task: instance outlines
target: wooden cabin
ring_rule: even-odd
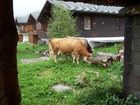
[[[30,14],[29,16],[23,17],[17,17],[16,20],[16,24],[18,32],[19,37],[19,41],[22,42],[28,42],[29,41],[31,43],[36,44],[38,41],[38,37],[36,33],[34,32],[36,28],[36,21],[34,17]]]
[[[67,1],[81,2],[97,4],[102,5],[109,5],[122,6],[126,7],[123,9],[123,13],[125,17],[125,24],[124,28],[125,32],[123,33],[125,33],[124,38],[125,36],[124,51],[124,60],[123,83],[123,87],[122,92],[124,97],[133,96],[139,99],[140,100],[140,64],[140,49],[139,45],[140,41],[140,2],[138,2],[138,0],[102,0],[64,0]]]
[[[67,9],[73,12],[73,16],[77,18],[77,30],[80,34],[81,36],[88,37],[113,37],[124,36],[124,17],[119,14],[119,10],[123,8],[122,7],[114,6],[107,6],[101,5],[89,4],[81,2],[69,2],[61,1],[47,0],[38,18],[39,21],[45,24],[46,22],[46,25],[51,17],[51,10],[52,6],[62,6]]]
[[[1,62],[0,69],[0,73],[1,95],[0,105],[4,104],[13,105],[20,105],[21,103],[21,98],[20,89],[18,81],[17,58],[16,60],[17,46],[17,35],[16,28],[14,23],[13,10],[13,4],[12,0],[8,0],[7,2],[4,2],[1,0],[0,7],[1,12],[0,19],[0,25],[1,29],[0,32],[0,36],[2,40],[0,42],[0,48],[3,50],[0,50],[1,57],[0,64]],[[138,44],[139,44],[140,38],[140,30],[139,32],[140,26],[140,11],[139,6],[140,8],[140,3],[136,0],[125,0],[72,0],[75,1],[82,1],[86,2],[110,5],[120,5],[125,6],[125,10],[124,13],[126,16],[125,33],[125,51],[124,55],[125,59],[124,58],[123,86],[123,95],[126,97],[130,95],[136,96],[136,97],[140,99],[140,55],[140,48]],[[6,25],[7,26],[9,27],[7,29]]]
[[[34,12],[30,14],[34,19],[35,21],[34,27],[35,27],[34,31],[37,35],[38,34],[39,39],[43,39],[47,38],[47,36],[45,32],[46,32],[47,26],[46,22],[40,22],[38,19],[40,12]]]
[[[35,26],[35,30],[38,32],[44,32],[46,29],[46,24],[44,24],[39,21],[38,20],[38,19],[40,12],[34,12],[29,15],[33,16],[31,17],[34,18],[35,25],[34,23]]]
[[[28,42],[28,41],[35,44],[38,43],[38,40],[45,39],[47,38],[45,31],[46,29],[46,24],[44,24],[39,21],[38,22],[38,17],[40,13],[41,12],[32,12],[34,13],[30,13],[29,16],[23,17],[17,17],[15,21],[16,22],[16,26],[18,31],[19,37],[19,41],[22,42]]]
[[[19,30],[17,30],[21,33],[27,33],[33,31],[35,28],[34,23],[35,25],[35,20],[34,19],[30,14],[29,16],[21,17],[17,17],[16,20],[16,24]]]

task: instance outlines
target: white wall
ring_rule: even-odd
[[[29,41],[29,37],[28,33],[23,33],[23,42],[28,42]]]

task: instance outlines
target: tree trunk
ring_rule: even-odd
[[[18,38],[17,32],[13,16],[13,1],[11,0],[0,0],[0,105],[20,105],[20,92],[18,83],[17,70],[16,52],[16,49]]]

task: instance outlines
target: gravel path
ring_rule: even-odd
[[[37,58],[25,59],[21,59],[21,61],[23,64],[27,64],[39,62],[48,60],[50,58],[48,57],[39,57],[41,58]]]

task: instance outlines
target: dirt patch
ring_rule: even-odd
[[[39,57],[41,58],[37,58],[25,59],[21,59],[21,61],[23,64],[27,64],[39,62],[48,60],[50,58],[46,57]]]

